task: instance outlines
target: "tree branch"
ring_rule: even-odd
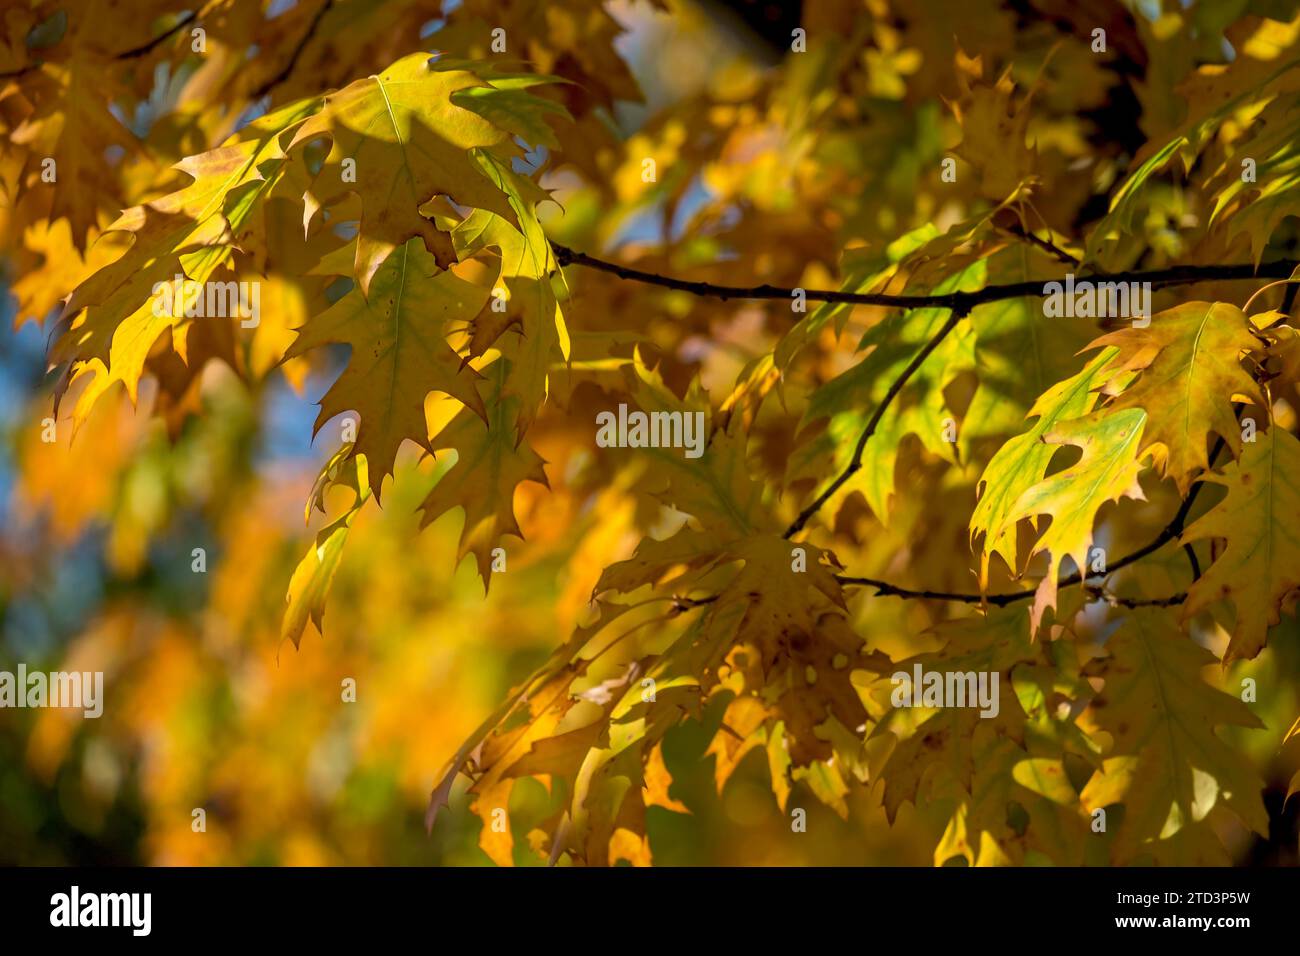
[[[987,286],[980,290],[928,295],[899,295],[804,289],[805,300],[905,308],[946,308],[952,312],[941,328],[931,337],[892,384],[861,434],[849,464],[796,518],[782,536],[787,540],[802,530],[814,514],[860,469],[864,450],[888,408],[927,358],[973,308],[984,303],[1024,297],[1043,297],[1043,286],[1052,279]],[[765,284],[751,287],[729,286],[665,276],[606,261],[552,242],[551,246],[560,265],[580,265],[624,279],[719,299],[791,299],[797,290]],[[1281,259],[1255,267],[1248,263],[1224,265],[1187,265],[1123,273],[1091,274],[1075,281],[1146,282],[1157,288],[1215,280],[1287,278],[1300,266],[1300,260]],[[1187,600],[1184,592],[1161,598],[1147,599],[1120,598],[1087,581],[1091,577],[1102,580],[1180,536],[1204,481],[1198,480],[1168,525],[1151,542],[1112,564],[1106,573],[1090,576],[1077,572],[1059,581],[1058,587],[1081,585],[1113,606],[1173,606]],[[1033,598],[1033,590],[990,595],[905,588],[880,579],[841,575],[836,578],[841,584],[873,587],[879,595],[1004,606]],[[676,614],[716,601],[717,594],[703,598],[674,598]],[[1044,243],[1044,250],[1066,258],[1069,255],[1027,233],[1023,238]],[[1211,466],[1226,443],[1220,436],[1210,455]],[[1194,554],[1188,549],[1194,580],[1201,574]]]
[[[989,604],[1000,607],[1032,599],[1036,592],[1032,590],[999,594],[983,595],[976,593],[937,591],[924,589],[909,589],[881,580],[866,577],[837,575],[835,579],[845,586],[865,586],[874,588],[879,596],[895,596],[907,599],[928,599],[971,604]],[[1084,587],[1097,598],[1105,600],[1113,606],[1135,607],[1148,606],[1174,606],[1186,600],[1186,592],[1180,592],[1169,597],[1146,599],[1117,597],[1099,585],[1090,583]],[[1060,583],[1062,587],[1081,583],[1076,575],[1073,580],[1067,578]],[[1101,580],[1107,575],[1096,575]]]
[[[1014,298],[1044,296],[1043,285],[1058,279],[1047,278],[985,287],[979,290],[925,295],[850,292],[839,290],[804,289],[804,298],[809,301],[906,308],[946,308],[965,313],[979,305]],[[723,285],[662,275],[603,260],[552,242],[552,247],[559,265],[578,265],[614,275],[618,278],[719,299],[790,300],[797,290],[765,284],[747,287]],[[1172,266],[1160,269],[1079,276],[1075,281],[1150,282],[1153,289],[1216,280],[1288,278],[1300,264],[1300,260],[1282,259],[1256,266],[1249,263]]]
[[[803,529],[807,522],[862,465],[862,457],[867,443],[875,431],[884,414],[910,378],[918,370],[928,357],[965,316],[965,312],[953,311],[943,325],[925,344],[893,383],[871,417],[860,436],[849,464],[798,516],[782,536],[788,539]]]

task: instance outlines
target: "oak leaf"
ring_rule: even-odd
[[[1241,460],[1229,464],[1221,475],[1211,474],[1204,479],[1227,489],[1224,498],[1185,530],[1182,540],[1222,539],[1225,545],[1205,572],[1189,589],[1183,615],[1185,620],[1219,600],[1229,600],[1236,609],[1236,619],[1224,663],[1243,658],[1254,658],[1266,643],[1268,628],[1280,621],[1282,604],[1300,584],[1300,539],[1295,522],[1300,513],[1300,440],[1276,423],[1242,446]]]
[[[1208,814],[1223,806],[1260,835],[1267,833],[1268,819],[1260,794],[1263,785],[1243,755],[1217,735],[1219,726],[1258,728],[1264,726],[1242,701],[1207,684],[1200,674],[1215,658],[1155,609],[1136,609],[1107,641],[1104,657],[1092,663],[1086,672],[1105,681],[1088,712],[1097,725],[1114,739],[1101,768],[1086,784],[1080,798],[1090,811],[1123,802],[1125,811],[1111,850],[1115,863],[1129,862],[1141,853],[1150,853],[1162,864],[1224,863],[1224,852],[1209,834]]]
[[[1251,325],[1242,310],[1227,303],[1188,302],[1153,316],[1146,328],[1126,328],[1100,337],[1092,346],[1115,346],[1120,354],[1110,368],[1115,372],[1141,370],[1108,407],[1111,412],[1140,407],[1148,414],[1140,452],[1154,449],[1153,458],[1186,495],[1195,475],[1209,468],[1208,438],[1212,432],[1224,438],[1235,455],[1241,449],[1241,430],[1232,406],[1234,398],[1263,404],[1263,394],[1241,364],[1241,354],[1260,348],[1261,343],[1251,332]]]
[[[460,410],[446,427],[424,444],[432,450],[456,449],[456,462],[443,474],[420,507],[423,512],[422,525],[427,525],[451,509],[461,506],[465,514],[456,561],[473,551],[486,590],[492,574],[493,552],[504,534],[522,538],[513,505],[516,488],[526,480],[547,486],[543,461],[525,440],[518,440],[513,425],[517,400],[503,396],[503,380],[509,376],[502,359],[488,371],[488,414],[485,422],[468,406]]]
[[[355,255],[355,275],[363,293],[368,294],[372,279],[392,252],[413,237],[421,237],[442,268],[455,261],[450,237],[421,212],[421,207],[442,195],[461,205],[488,210],[515,223],[515,214],[502,191],[486,178],[472,155],[476,149],[493,149],[507,159],[519,153],[505,129],[453,100],[454,94],[484,85],[474,73],[417,53],[401,59],[381,73],[355,82],[325,98],[323,108],[298,129],[288,149],[321,137],[329,137],[330,151],[307,197],[309,219],[318,208],[332,206],[353,193],[361,199],[361,215]]]
[[[990,556],[1000,554],[1014,574],[1020,572],[1016,525],[1021,513],[1018,509],[1023,496],[1043,479],[1059,447],[1046,442],[1045,437],[1064,423],[1087,414],[1097,400],[1096,392],[1107,379],[1107,367],[1117,353],[1111,348],[1094,358],[1077,374],[1053,386],[1041,395],[1029,411],[1037,420],[1026,432],[1006,442],[992,457],[978,482],[979,498],[970,520],[971,539],[982,536],[980,584],[987,584]]]
[[[343,411],[356,410],[360,418],[356,434],[356,453],[368,458],[376,488],[391,471],[399,447],[407,438],[431,451],[423,401],[433,389],[457,398],[485,422],[488,413],[475,385],[478,375],[446,341],[451,328],[466,325],[484,307],[488,290],[440,269],[418,240],[409,240],[393,251],[373,275],[368,294],[355,288],[323,313],[306,322],[284,357],[290,360],[329,343],[345,343],[352,348],[347,368],[321,399],[315,430]]]

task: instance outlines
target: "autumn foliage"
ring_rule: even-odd
[[[1292,3],[810,2],[745,22],[749,4],[319,0],[191,3],[34,1],[7,5],[0,21],[0,232],[14,318],[4,373],[20,386],[4,423],[13,452],[1,548],[2,657],[107,672],[105,718],[0,713],[0,793],[29,808],[0,826],[24,861],[123,855],[155,862],[1191,864],[1297,860],[1293,791],[1300,788],[1300,652],[1292,603],[1300,583],[1300,345],[1294,311],[1300,255],[1300,18]],[[598,443],[596,421],[621,409],[705,425],[698,458],[667,442]],[[896,673],[979,673],[995,695],[988,708],[898,702]]]

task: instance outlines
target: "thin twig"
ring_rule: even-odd
[[[0,72],[0,80],[16,79],[40,68],[44,62],[43,60],[36,60],[21,67],[8,71]]]
[[[850,292],[841,290],[795,289],[766,284],[744,287],[689,280],[652,273],[600,259],[553,242],[551,246],[560,265],[578,265],[611,274],[623,279],[720,299],[790,300],[800,290],[807,301],[908,308],[946,308],[965,313],[979,305],[1013,298],[1045,296],[1044,285],[1057,279],[1050,278],[987,286],[979,290],[920,295]],[[1300,264],[1300,260],[1283,259],[1255,266],[1249,263],[1233,264],[1186,265],[1123,273],[1092,274],[1076,277],[1075,282],[1148,282],[1156,288],[1210,281],[1280,278],[1290,276]]]
[[[140,57],[147,54],[190,24],[195,23],[206,11],[206,7],[186,13],[172,26],[159,35],[139,46],[114,54],[113,59],[121,61]],[[0,80],[13,79],[21,77],[40,68],[43,64],[44,60],[37,60],[16,69],[0,73]]]
[[[706,605],[717,601],[720,595],[715,594],[702,598],[692,598],[676,595],[672,596],[672,607],[669,612],[671,616],[675,616],[698,607]]]
[[[837,575],[836,579],[841,585],[870,587],[876,590],[878,596],[894,596],[909,599],[926,599],[973,604],[986,603],[1000,607],[1032,598],[1035,592],[1031,590],[983,596],[976,593],[942,591],[926,589],[914,589],[900,586],[883,580],[862,576]]]
[[[1297,294],[1300,290],[1300,285],[1292,283],[1287,286],[1279,311],[1285,315],[1290,315],[1295,303]]]
[[[871,417],[860,436],[849,464],[798,516],[782,536],[788,539],[803,529],[807,522],[862,465],[862,457],[867,443],[874,433],[884,414],[910,378],[918,370],[928,357],[965,316],[965,312],[953,311],[940,329],[930,338],[893,383]]]
[[[300,39],[283,68],[275,75],[263,83],[252,92],[251,99],[257,100],[270,93],[272,89],[287,79],[292,72],[305,48],[314,36],[322,20],[334,5],[334,0],[326,0],[315,14],[306,31]]]
[[[927,599],[972,604],[988,604],[1000,607],[1032,599],[1036,595],[1036,590],[987,595],[964,592],[953,592],[906,588],[884,581],[867,577],[837,575],[836,580],[845,586],[863,586],[875,588],[878,596],[894,596],[907,599]],[[1095,598],[1104,600],[1112,606],[1136,607],[1147,606],[1174,606],[1186,600],[1186,594],[1181,592],[1171,596],[1159,598],[1124,598],[1115,596],[1098,584],[1090,584],[1085,587]],[[1061,582],[1062,587],[1081,582],[1067,579]],[[1105,575],[1096,575],[1104,579]]]
[[[198,19],[201,11],[191,11],[179,19],[177,23],[163,33],[140,46],[116,54],[114,58],[120,60],[136,58],[147,54],[181,30]]]
[[[996,226],[1010,234],[1031,244],[1067,265],[1076,266],[1080,265],[1080,260],[1075,256],[1060,248],[1048,239],[1044,239],[1029,231],[1018,223],[1004,226]]]
[[[1101,600],[1113,607],[1176,607],[1187,600],[1187,591],[1180,591],[1167,597],[1118,597],[1103,588],[1095,588],[1089,587],[1088,591]]]

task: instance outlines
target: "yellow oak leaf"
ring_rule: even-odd
[[[623,369],[635,407],[647,415],[681,415],[684,442],[688,426],[699,450],[674,447],[644,447],[631,451],[620,449],[605,454],[637,454],[647,463],[645,490],[660,502],[692,517],[704,528],[727,538],[775,529],[777,521],[763,505],[763,485],[756,481],[748,464],[745,434],[739,418],[732,418],[727,428],[708,432],[709,416],[707,396],[694,385],[684,398],[679,398],[667,387],[658,371],[647,366],[638,348],[632,364]]]
[[[662,752],[662,744],[652,746],[644,770],[645,804],[656,805],[680,813],[690,813],[690,809],[680,801],[670,796],[670,790],[673,780],[672,776],[667,768]]]
[[[1241,452],[1241,430],[1231,404],[1237,398],[1263,405],[1263,395],[1240,361],[1242,353],[1262,347],[1242,309],[1228,303],[1188,302],[1153,316],[1148,326],[1121,329],[1096,339],[1092,346],[1115,346],[1120,354],[1110,368],[1116,372],[1142,370],[1108,407],[1112,412],[1139,407],[1148,413],[1140,453],[1152,452],[1154,461],[1176,482],[1181,493],[1186,494],[1195,476],[1210,467],[1208,445],[1211,432],[1224,438],[1235,455]]]
[[[35,100],[36,110],[10,133],[11,144],[27,148],[30,168],[26,192],[40,194],[50,222],[66,218],[76,247],[84,249],[89,231],[100,225],[100,213],[111,215],[125,204],[122,187],[111,165],[104,161],[105,150],[117,149],[130,154],[140,149],[139,140],[114,116],[105,100],[105,83],[112,87],[112,64],[79,46],[76,55],[63,63],[44,62],[33,76],[26,92]]]
[[[1107,641],[1104,657],[1089,664],[1084,673],[1105,680],[1088,711],[1097,726],[1109,734],[1113,742],[1100,768],[1085,785],[1080,798],[1089,813],[1121,802],[1126,808],[1111,848],[1113,861],[1122,864],[1145,852],[1164,864],[1223,863],[1228,859],[1216,841],[1200,838],[1212,831],[1207,817],[1217,808],[1226,807],[1247,826],[1264,836],[1268,831],[1268,817],[1261,798],[1262,782],[1243,755],[1217,735],[1217,726],[1263,728],[1263,724],[1242,701],[1207,684],[1200,675],[1215,657],[1176,627],[1165,612],[1144,608],[1135,610]]]
[[[465,407],[443,429],[424,445],[432,450],[456,449],[456,462],[443,474],[421,506],[423,527],[453,508],[463,507],[465,514],[456,561],[473,551],[486,591],[492,574],[493,554],[503,534],[523,538],[512,506],[517,486],[528,480],[547,486],[543,461],[526,442],[517,442],[513,421],[515,400],[501,397],[502,381],[509,375],[501,359],[487,371],[489,397],[486,423]]]
[[[570,359],[569,334],[550,277],[557,264],[535,212],[535,203],[530,198],[531,183],[492,158],[482,154],[476,157],[485,174],[502,189],[517,217],[518,227],[496,214],[483,210],[474,210],[453,229],[452,240],[457,253],[462,259],[493,247],[500,254],[500,268],[490,304],[472,323],[469,353],[477,358],[494,346],[508,359],[510,369],[501,394],[508,398],[517,398],[515,427],[518,438],[526,432],[549,393],[550,373],[556,362]]]
[[[763,693],[772,724],[783,721],[791,760],[800,767],[832,756],[831,742],[817,730],[831,718],[850,730],[863,725],[868,717],[851,677],[854,670],[881,670],[882,656],[866,651],[864,641],[851,628],[832,556],[811,544],[793,544],[774,533],[745,534],[728,540],[715,533],[684,528],[666,540],[644,539],[632,557],[607,568],[596,587],[596,594],[629,594],[646,585],[670,591],[683,570],[690,570],[697,581],[720,578],[718,594],[709,599],[692,650],[698,672],[710,675],[703,688],[710,692],[728,673],[740,682],[734,690]]]
[[[172,286],[178,276],[182,283],[205,283],[236,253],[230,239],[253,209],[252,199],[266,191],[284,169],[285,156],[278,138],[305,117],[313,104],[299,103],[255,120],[219,148],[186,159],[177,167],[194,178],[188,186],[144,205],[130,208],[111,224],[100,242],[130,240],[123,253],[82,282],[72,293],[62,312],[50,360],[68,368],[56,392],[56,401],[73,381],[90,376],[78,399],[74,422],[81,423],[99,396],[120,381],[134,402],[146,361],[161,335],[170,330],[181,331],[196,319],[179,307],[180,299],[160,300],[160,290]],[[204,316],[203,321],[232,321],[228,316]]]
[[[994,83],[984,79],[982,57],[969,58],[958,52],[958,77],[962,95],[950,104],[964,137],[954,151],[973,166],[979,178],[979,191],[989,199],[999,202],[1020,194],[1039,179],[1036,173],[1039,163],[1035,147],[1027,143],[1031,94],[1017,101],[1009,66]]]
[[[466,323],[483,308],[488,290],[439,268],[418,240],[410,240],[392,252],[375,274],[368,295],[355,288],[327,310],[306,323],[285,355],[290,360],[329,343],[345,343],[353,349],[346,369],[321,400],[315,430],[340,413],[354,409],[361,417],[356,434],[356,453],[367,457],[376,488],[391,471],[399,446],[408,438],[430,451],[423,399],[433,389],[457,398],[482,419],[487,420],[487,412],[475,386],[477,375],[447,343],[448,328]]]
[[[322,635],[325,602],[339,563],[353,520],[371,494],[366,458],[355,454],[351,444],[345,444],[327,462],[316,481],[307,509],[309,516],[313,502],[324,510],[323,496],[327,487],[338,485],[350,489],[354,494],[353,501],[341,516],[321,530],[293,573],[286,598],[287,606],[281,625],[281,640],[288,639],[297,647],[309,621]]]
[[[1012,687],[1012,669],[1040,658],[1043,647],[1030,641],[1027,612],[1021,608],[947,622],[933,632],[945,642],[939,651],[897,661],[877,687],[893,708],[873,728],[870,735],[895,741],[879,773],[885,781],[883,805],[891,822],[905,801],[920,805],[938,797],[972,793],[976,768],[975,753],[988,747],[991,738],[1007,738],[1022,758],[1029,756],[1023,748],[1025,716]],[[984,717],[980,706],[926,708],[923,687],[914,686],[917,667],[924,673],[973,672],[998,676],[997,685],[985,684],[991,700],[996,699],[996,712]],[[904,690],[912,694],[910,706],[896,706],[893,699]]]
[[[1107,379],[1107,367],[1117,352],[1109,348],[1093,359],[1077,374],[1051,387],[1035,402],[1029,414],[1038,418],[1030,429],[1006,442],[989,461],[977,485],[979,499],[969,521],[972,540],[983,534],[980,578],[982,586],[987,583],[990,556],[1000,554],[1014,574],[1020,573],[1016,528],[1019,512],[1014,510],[1025,493],[1042,480],[1058,447],[1044,442],[1044,437],[1060,424],[1088,413],[1097,399],[1096,391]]]
[[[422,206],[441,195],[461,205],[488,210],[515,223],[515,214],[502,191],[485,176],[471,151],[494,147],[506,157],[520,153],[507,132],[479,114],[452,101],[453,94],[485,85],[474,73],[433,62],[428,54],[416,53],[402,58],[383,72],[355,82],[326,97],[322,109],[299,128],[289,146],[290,151],[321,136],[330,138],[330,152],[311,186],[307,213],[338,203],[350,195],[359,196],[362,208],[355,255],[355,277],[367,295],[373,278],[392,251],[419,236],[444,269],[455,260],[450,238],[420,212]]]
[[[1048,579],[1054,579],[1061,559],[1070,556],[1080,570],[1085,568],[1087,553],[1092,541],[1097,512],[1105,503],[1125,497],[1140,499],[1144,497],[1137,479],[1142,466],[1138,451],[1147,414],[1139,409],[1127,409],[1113,413],[1103,411],[1057,424],[1040,439],[1050,445],[1071,445],[1082,449],[1082,456],[1076,463],[1026,489],[1009,511],[1006,521],[1051,516],[1052,523],[1037,539],[1031,550],[1031,555],[1046,551],[1052,556]]]
[[[1254,658],[1266,643],[1268,628],[1280,621],[1281,604],[1293,590],[1300,587],[1300,535],[1295,522],[1300,513],[1300,440],[1276,424],[1244,444],[1240,460],[1227,465],[1222,475],[1207,475],[1206,480],[1225,487],[1226,496],[1185,530],[1182,540],[1222,539],[1226,546],[1190,589],[1183,611],[1184,620],[1220,600],[1229,600],[1236,608],[1236,619],[1224,663],[1243,658]]]

